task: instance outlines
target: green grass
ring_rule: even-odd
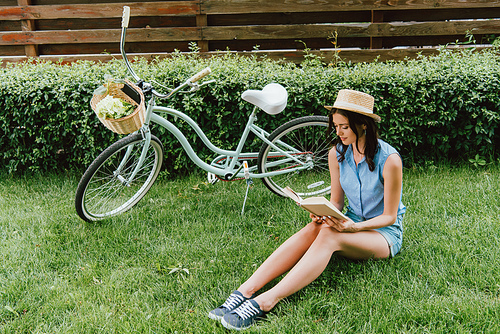
[[[17,177],[4,176],[0,183],[0,333],[227,333],[223,327],[206,316],[207,312],[218,305],[283,241],[308,222],[307,213],[290,201],[274,196],[257,179],[250,192],[244,216],[240,216],[245,190],[245,182],[219,183],[213,186],[203,185],[204,177],[194,175],[185,179],[158,182],[144,199],[131,211],[118,217],[96,224],[85,223],[76,216],[73,203],[78,177],[63,174],[47,176]],[[266,321],[246,332],[278,333],[496,333],[500,327],[500,166],[491,166],[486,169],[444,168],[405,170],[404,201],[408,209],[405,219],[405,237],[402,252],[392,260],[353,262],[334,257],[326,271],[308,287],[278,304]]]

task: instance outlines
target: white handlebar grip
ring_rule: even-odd
[[[193,83],[201,79],[207,75],[211,73],[211,69],[208,67],[203,70],[192,76],[189,80],[189,81]]]
[[[128,28],[130,17],[130,8],[129,6],[125,6],[123,7],[122,24],[122,28]]]

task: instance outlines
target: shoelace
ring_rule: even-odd
[[[253,306],[251,302],[247,301],[244,303],[238,308],[234,311],[237,314],[244,320],[245,320],[254,316],[260,313],[260,310]]]
[[[223,304],[222,307],[226,308],[226,309],[230,310],[234,309],[237,305],[241,304],[244,300],[245,299],[241,296],[235,294],[231,294],[228,298]]]

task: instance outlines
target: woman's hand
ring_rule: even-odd
[[[323,222],[322,217],[319,217],[311,213],[310,212],[310,217],[314,223],[318,224],[322,224]]]
[[[331,227],[339,232],[348,232],[352,233],[354,232],[358,232],[359,230],[353,220],[342,220],[327,216],[324,216],[320,218],[323,223],[325,223]]]

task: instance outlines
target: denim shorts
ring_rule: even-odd
[[[381,234],[385,238],[388,243],[390,250],[390,256],[393,257],[400,251],[402,245],[403,235],[403,220],[404,214],[399,214],[397,217],[396,222],[392,225],[376,229],[374,230]],[[347,208],[346,216],[353,220],[353,221],[357,223],[367,220],[353,213],[351,208]]]

